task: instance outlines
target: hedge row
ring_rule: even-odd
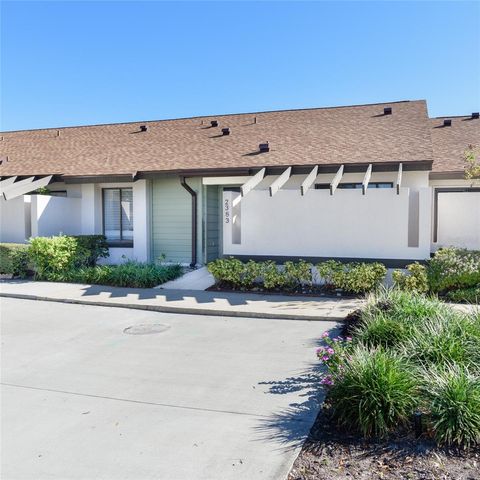
[[[313,287],[315,273],[314,265],[303,260],[296,262],[287,261],[283,266],[278,267],[273,261],[257,262],[251,260],[245,263],[235,258],[228,258],[224,259],[218,259],[208,264],[208,270],[212,273],[218,286],[239,289],[262,288],[268,290],[297,290]],[[356,293],[363,293],[371,291],[380,285],[386,274],[386,267],[380,263],[343,263],[331,260],[316,265],[316,269],[328,288],[335,289],[341,289],[347,292]]]
[[[0,243],[0,274],[10,274],[16,277],[25,277],[29,274],[35,273],[36,278],[41,279],[48,275],[48,273],[65,271],[74,268],[90,266],[94,266],[99,258],[109,257],[108,246],[105,236],[100,235],[67,236],[62,235],[51,237],[38,237],[30,240],[28,244]]]
[[[0,244],[0,273],[12,274],[16,276],[25,277],[29,273],[34,273],[35,279],[40,280],[109,285],[123,287],[129,287],[150,288],[176,278],[182,274],[182,269],[180,265],[157,265],[132,261],[128,261],[119,265],[96,265],[97,259],[108,257],[109,253],[106,238],[102,235],[70,236],[61,235],[52,237],[39,237],[31,239],[29,244]]]

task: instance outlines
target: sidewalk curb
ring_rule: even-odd
[[[11,298],[73,304],[109,307],[121,308],[160,312],[165,313],[184,314],[214,316],[222,316],[244,318],[253,318],[283,320],[310,321],[323,321],[340,322],[344,320],[345,316],[317,316],[297,315],[281,313],[276,314],[270,313],[228,310],[211,309],[201,308],[175,307],[124,303],[120,303],[99,301],[92,301],[77,299],[69,299],[23,294],[17,294],[0,292],[0,298]]]

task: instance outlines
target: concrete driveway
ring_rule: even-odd
[[[317,412],[319,399],[315,348],[322,331],[333,327],[334,323],[285,320],[270,320],[171,314],[113,308],[2,298],[1,302],[2,376],[2,479],[79,479],[132,480],[155,479],[176,480],[281,479],[285,477],[298,452],[298,446],[307,434]]]

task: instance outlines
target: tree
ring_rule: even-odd
[[[480,146],[469,145],[467,149],[464,152],[464,157],[466,165],[465,168],[465,177],[467,180],[480,178]]]

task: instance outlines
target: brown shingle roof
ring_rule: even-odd
[[[455,172],[464,171],[465,165],[464,152],[469,145],[473,144],[477,145],[480,144],[480,120],[470,117],[448,117],[434,118],[429,120],[430,124],[434,157],[433,172]],[[443,121],[448,118],[452,120],[451,126],[447,127],[443,127]]]
[[[9,159],[0,165],[0,175],[39,175],[43,174],[92,175],[132,174],[136,172],[165,171],[243,167],[252,168],[263,166],[432,161],[431,129],[428,118],[426,102],[422,100],[358,106],[281,111],[144,122],[11,132],[5,132],[0,143],[0,157]],[[256,154],[259,143],[269,141],[270,153]],[[392,115],[383,115],[383,106],[392,106]],[[221,127],[230,127],[230,136],[221,136]],[[212,119],[218,120],[218,128],[209,128]],[[148,132],[139,133],[140,125],[147,125]],[[444,168],[449,168],[448,160],[442,163]],[[448,138],[441,141],[448,146]]]

